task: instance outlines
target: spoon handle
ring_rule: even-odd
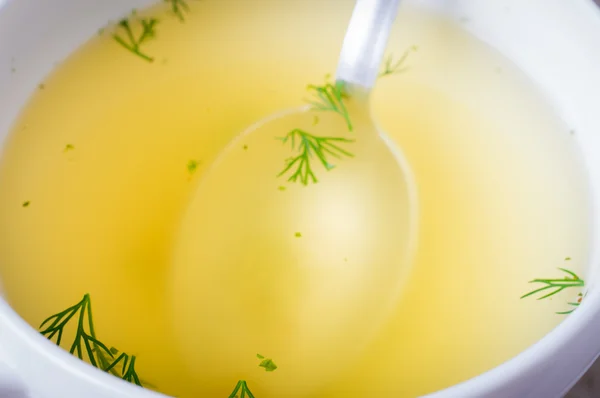
[[[372,88],[377,78],[391,28],[396,17],[400,0],[357,0],[344,40],[338,64],[336,76],[338,80],[359,85],[368,89]]]

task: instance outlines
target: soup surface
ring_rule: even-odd
[[[102,368],[127,353],[127,366],[123,361],[108,371],[149,388],[180,397],[224,397],[250,389],[255,397],[416,397],[462,382],[508,360],[545,335],[562,320],[582,287],[579,279],[569,279],[575,287],[540,301],[520,296],[543,285],[527,285],[534,278],[564,278],[563,267],[581,276],[588,249],[588,208],[586,180],[570,130],[517,67],[454,23],[422,9],[402,8],[388,46],[388,58],[370,100],[375,121],[406,158],[408,186],[417,201],[409,207],[416,226],[410,230],[400,222],[406,203],[374,220],[356,210],[392,203],[366,180],[353,188],[362,195],[344,197],[332,184],[361,160],[338,151],[327,158],[336,166],[327,172],[313,152],[312,162],[318,182],[288,181],[290,174],[277,176],[298,147],[273,139],[288,134],[274,123],[261,132],[274,138],[266,142],[247,130],[261,120],[304,105],[308,84],[322,85],[326,74],[333,72],[354,2],[327,0],[178,1],[130,14],[122,23],[108,26],[56,68],[32,96],[15,125],[0,160],[0,264],[4,293],[11,304],[36,330],[45,319],[83,300],[78,308],[93,309],[92,357],[82,356]],[[332,112],[305,111],[315,126],[333,126],[331,134],[349,139],[353,135],[328,119]],[[75,320],[92,314],[78,312],[62,332],[61,345],[68,350],[79,337]],[[361,153],[356,143],[341,141],[342,151]],[[55,322],[41,327],[56,343]],[[365,250],[385,243],[399,252]],[[300,215],[289,210],[293,203],[306,211]],[[328,190],[329,200],[313,200]],[[114,349],[104,353],[97,340]]]

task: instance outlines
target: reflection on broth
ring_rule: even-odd
[[[376,121],[407,158],[418,203],[410,207],[419,229],[409,229],[408,205],[394,206],[405,193],[358,176],[368,165],[358,137],[348,130],[344,115],[326,111],[308,111],[298,120],[263,124],[261,136],[241,134],[263,119],[305,105],[306,84],[322,84],[324,75],[334,70],[353,2],[305,0],[196,1],[170,0],[102,30],[41,84],[15,124],[0,161],[0,270],[8,301],[27,321],[44,335],[94,365],[128,381],[178,397],[225,397],[229,396],[337,398],[383,396],[416,397],[469,379],[513,357],[557,326],[584,284],[557,266],[582,276],[588,245],[588,208],[585,178],[569,130],[516,66],[448,20],[420,9],[401,8],[371,104]],[[323,160],[313,146],[307,156],[317,181],[304,168],[292,182],[296,165],[283,173],[290,159],[303,156],[299,142],[325,136],[341,138]],[[556,282],[546,280],[528,286],[532,278],[565,278],[572,287],[543,300],[519,299],[528,292]],[[390,160],[378,176],[384,183],[398,174]],[[343,178],[356,178],[357,183],[340,190]],[[416,242],[412,260],[409,245]]]

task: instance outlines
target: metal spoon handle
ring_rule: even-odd
[[[391,28],[396,17],[400,0],[357,0],[344,40],[338,64],[336,78],[340,80],[362,86],[368,89],[372,88],[377,78]]]

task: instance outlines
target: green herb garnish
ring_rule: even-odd
[[[135,384],[139,386],[143,386],[135,370],[135,366],[136,356],[130,356],[125,353],[119,353],[119,351],[113,347],[111,350],[112,355],[118,357],[104,370],[107,372],[111,372],[113,369],[118,370],[117,374],[123,379],[131,383]]]
[[[561,279],[535,279],[530,281],[529,283],[541,283],[543,286],[528,293],[522,296],[521,299],[540,293],[545,292],[545,294],[537,298],[537,300],[541,300],[549,298],[561,292],[566,289],[573,288],[583,288],[585,284],[583,279],[582,279],[576,274],[574,272],[564,268],[557,268],[567,274]],[[569,302],[568,304],[575,307],[580,306],[579,305],[583,297],[584,296],[580,293],[578,301],[574,303]],[[574,311],[576,309],[575,308],[564,312],[557,312],[557,314],[568,314]]]
[[[259,365],[259,367],[263,367],[267,372],[271,372],[277,369],[277,365],[273,362],[273,360],[269,358],[265,358],[265,357],[259,354],[257,354],[257,358],[261,359],[261,361]]]
[[[276,176],[280,177],[295,167],[293,174],[287,180],[293,182],[299,181],[306,186],[311,180],[314,184],[318,182],[311,165],[311,159],[314,153],[328,172],[335,166],[327,160],[329,155],[340,159],[342,155],[349,157],[354,157],[354,155],[338,146],[337,143],[349,143],[355,141],[341,137],[320,137],[299,129],[293,129],[284,137],[278,137],[284,144],[290,141],[291,149],[298,152],[297,156],[286,159],[284,169]],[[340,81],[333,83],[329,82],[330,75],[326,75],[324,86],[308,85],[307,89],[313,94],[313,98],[307,101],[313,110],[335,112],[343,117],[350,132],[353,128],[349,113],[343,101],[348,98],[345,83]],[[313,125],[319,124],[319,118],[315,114]],[[296,138],[299,142],[296,147]]]
[[[411,52],[417,51],[417,46],[412,46],[404,52],[402,56],[398,60],[394,60],[393,54],[388,55],[384,61],[384,66],[382,70],[378,76],[379,78],[395,74],[399,74],[407,71],[409,68],[404,65],[406,61]]]
[[[325,84],[321,86],[311,85],[307,86],[308,91],[313,94],[313,98],[308,100],[307,101],[314,110],[325,111],[330,111],[340,114],[345,120],[347,125],[348,131],[352,132],[353,129],[349,114],[343,101],[349,97],[346,91],[346,86],[344,82],[340,81],[333,83],[329,82],[329,75],[326,75],[326,79]]]
[[[277,176],[280,177],[296,165],[295,171],[288,180],[292,182],[300,181],[304,185],[308,185],[309,180],[314,183],[318,182],[310,163],[312,153],[316,154],[320,161],[327,171],[334,167],[325,156],[330,155],[339,159],[343,155],[350,157],[355,157],[332,142],[339,142],[349,143],[354,141],[340,137],[319,137],[300,129],[294,129],[281,139],[285,144],[289,139],[292,144],[292,149],[298,151],[298,156],[287,159],[285,167]],[[350,116],[344,101],[349,98],[346,85],[343,81],[330,82],[330,75],[326,75],[324,84],[320,86],[314,85],[307,85],[308,91],[312,94],[312,98],[307,101],[313,110],[335,112],[344,118],[349,132],[354,131]],[[384,67],[378,78],[404,72],[409,68],[403,66],[411,52],[417,51],[417,46],[412,46],[404,52],[400,59],[394,60],[393,54],[389,55],[384,62]],[[315,115],[312,124],[316,126],[319,122],[319,117]],[[300,144],[296,148],[294,138],[299,138]]]
[[[170,4],[171,6],[171,11],[178,17],[181,22],[184,22],[185,20],[184,14],[190,12],[190,9],[188,5],[186,0],[164,0],[165,2]]]
[[[116,33],[113,36],[114,40],[132,53],[149,62],[153,62],[154,58],[143,52],[141,48],[148,40],[154,37],[156,33],[155,28],[159,20],[152,18],[148,19],[141,19],[139,22],[142,28],[142,32],[136,37],[131,26],[132,24],[129,19],[122,19],[118,25],[124,32],[126,36],[122,37]]]
[[[194,160],[190,160],[187,165],[187,169],[190,174],[193,174],[198,168],[200,163],[198,161]]]
[[[140,380],[135,370],[136,357],[123,353],[113,347],[110,349],[96,337],[93,320],[90,294],[85,294],[80,302],[60,312],[49,317],[40,324],[40,333],[52,341],[55,337],[56,345],[61,346],[63,334],[66,326],[72,319],[76,319],[77,325],[76,336],[68,351],[83,360],[87,359],[89,363],[95,367],[142,387],[146,383]]]
[[[332,156],[339,159],[343,156],[350,157],[354,157],[354,155],[340,147],[338,144],[343,143],[350,143],[355,141],[346,138],[338,137],[318,137],[300,129],[294,129],[284,137],[279,138],[285,144],[289,141],[292,149],[299,152],[298,156],[287,158],[284,169],[277,175],[280,177],[295,167],[293,174],[287,180],[293,182],[299,181],[304,185],[308,185],[310,179],[314,184],[318,182],[311,165],[311,158],[315,155],[326,170],[332,170],[335,166],[328,161],[328,157]]]
[[[255,398],[251,391],[249,389],[245,380],[239,380],[237,383],[235,388],[228,398],[244,398],[246,397],[251,398]],[[237,395],[239,391],[240,395]]]
[[[64,149],[63,152],[67,152],[71,151],[75,149],[74,145],[70,144],[67,144]]]

